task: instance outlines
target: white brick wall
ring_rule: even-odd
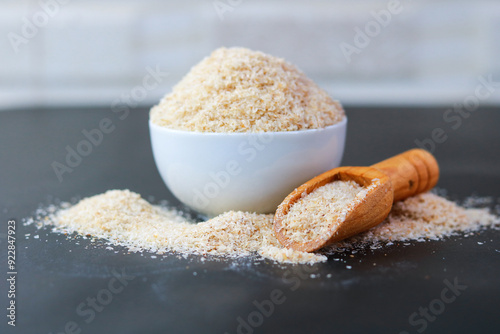
[[[260,50],[284,57],[296,64],[340,100],[351,104],[449,103],[460,101],[474,90],[478,76],[492,74],[500,82],[500,2],[491,0],[469,1],[444,0],[440,1],[418,1],[401,0],[402,11],[390,20],[359,54],[353,54],[349,63],[339,49],[342,42],[354,45],[355,27],[363,29],[373,18],[371,12],[388,9],[389,0],[342,1],[338,0],[281,1],[277,0],[242,0],[220,18],[212,0],[189,1],[131,0],[64,0],[67,4],[55,4],[57,0],[40,0],[45,4],[53,4],[46,24],[15,53],[8,39],[10,31],[20,35],[25,19],[32,21],[45,13],[39,0],[3,2],[0,12],[0,108],[47,105],[106,105],[142,82],[147,67],[158,67],[171,74],[140,103],[153,104],[196,63],[216,47],[238,45]],[[500,103],[500,89],[484,103]]]

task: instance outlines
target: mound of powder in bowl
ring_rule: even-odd
[[[322,128],[338,123],[344,118],[344,111],[339,102],[335,101],[295,66],[280,58],[244,48],[219,48],[191,69],[189,73],[174,87],[172,92],[164,97],[157,106],[152,108],[150,118],[154,124],[177,130],[204,132],[261,132],[292,131]]]

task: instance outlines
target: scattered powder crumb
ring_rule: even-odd
[[[272,215],[237,212],[227,212],[205,222],[194,223],[175,210],[149,204],[137,194],[127,190],[112,190],[105,193],[84,199],[73,206],[64,203],[59,211],[53,208],[40,210],[37,217],[25,220],[27,224],[35,224],[40,228],[46,225],[52,225],[54,231],[65,234],[75,232],[81,235],[90,235],[95,238],[104,238],[114,245],[120,245],[128,248],[129,252],[148,251],[159,254],[176,251],[181,257],[189,254],[221,256],[231,258],[243,257],[258,254],[265,258],[288,263],[313,263],[326,261],[326,255],[351,249],[375,246],[376,250],[384,244],[389,245],[396,241],[439,239],[445,236],[453,235],[460,231],[476,231],[482,228],[500,225],[500,218],[489,213],[487,209],[466,209],[437,195],[430,193],[418,195],[395,204],[389,216],[384,222],[368,231],[335,244],[317,253],[307,253],[283,248],[274,235]]]
[[[316,189],[309,194],[305,194],[295,203],[292,206],[286,215],[282,218],[282,232],[289,240],[297,242],[308,242],[323,236],[326,239],[328,239],[328,231],[333,229],[343,221],[353,205],[357,203],[356,198],[366,192],[368,188],[364,188],[353,181],[342,181],[338,180],[327,184]]]
[[[107,239],[113,244],[124,246],[134,252],[146,250],[158,253],[169,251],[177,252],[181,254],[219,255],[236,258],[258,253],[264,257],[281,262],[312,263],[327,260],[324,255],[300,252],[283,248],[274,236],[273,223],[273,216],[229,211],[210,220],[196,224],[183,217],[178,211],[151,205],[137,194],[127,190],[111,190],[105,193],[84,199],[74,206],[54,213],[47,222],[53,224],[57,231],[65,233],[76,233]]]
[[[335,101],[295,66],[280,58],[244,48],[219,48],[191,69],[189,73],[174,87],[172,92],[164,97],[157,106],[153,107],[150,114],[152,123],[173,129],[202,132],[253,132],[292,131],[321,128],[338,123],[344,118],[344,112],[339,102]]]
[[[327,252],[331,252],[344,247],[348,249],[364,245],[371,247],[384,244],[391,244],[395,241],[405,241],[414,240],[418,241],[435,240],[448,236],[455,235],[461,232],[477,231],[485,227],[494,227],[500,225],[500,217],[490,214],[487,209],[464,208],[444,198],[432,193],[424,193],[395,203],[392,210],[386,220],[377,226],[367,231],[332,245]]]
[[[34,235],[33,238],[35,239],[39,239],[39,235]]]
[[[327,259],[324,255],[316,253],[312,253],[302,252],[286,248],[285,248],[280,244],[277,246],[268,246],[260,250],[259,253],[262,256],[266,258],[272,259],[278,262],[287,263],[310,263],[323,262],[327,260]],[[274,229],[273,232],[273,239],[274,237]],[[276,238],[276,242],[278,242]]]
[[[486,197],[470,196],[463,201],[462,206],[466,207],[483,207],[491,205],[493,202],[493,198],[491,197]]]

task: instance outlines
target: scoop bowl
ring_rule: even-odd
[[[355,235],[381,223],[390,212],[393,201],[393,193],[390,178],[377,169],[369,167],[339,167],[316,177],[299,187],[288,196],[277,209],[274,220],[274,227],[278,241],[285,247],[307,252],[312,252],[332,243]],[[350,209],[344,219],[338,222],[333,222],[327,232],[319,238],[306,242],[299,242],[288,238],[282,221],[296,201],[320,187],[335,181],[353,181],[365,188],[355,198]]]
[[[274,220],[274,226],[276,237],[283,246],[297,250],[311,252],[327,246],[332,243],[346,238],[367,230],[381,223],[388,215],[392,207],[393,202],[407,198],[432,189],[436,184],[439,178],[439,167],[435,158],[427,151],[420,149],[413,149],[387,159],[369,167],[339,167],[326,172],[306,182],[287,196],[277,209]],[[326,184],[337,180],[344,181],[354,181],[364,188],[347,207],[348,213],[343,217],[339,217],[329,222],[329,227],[326,233],[312,240],[300,242],[287,237],[287,229],[284,225],[283,221],[290,209],[299,199]],[[307,221],[308,217],[303,217],[304,221]]]

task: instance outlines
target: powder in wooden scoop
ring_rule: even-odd
[[[352,205],[356,203],[355,199],[361,195],[364,188],[353,181],[342,181],[338,180],[317,188],[309,194],[304,194],[298,201],[293,204],[288,212],[282,219],[282,228],[281,232],[286,235],[289,240],[304,243],[320,238],[328,239],[328,231],[342,222],[345,218]]]

